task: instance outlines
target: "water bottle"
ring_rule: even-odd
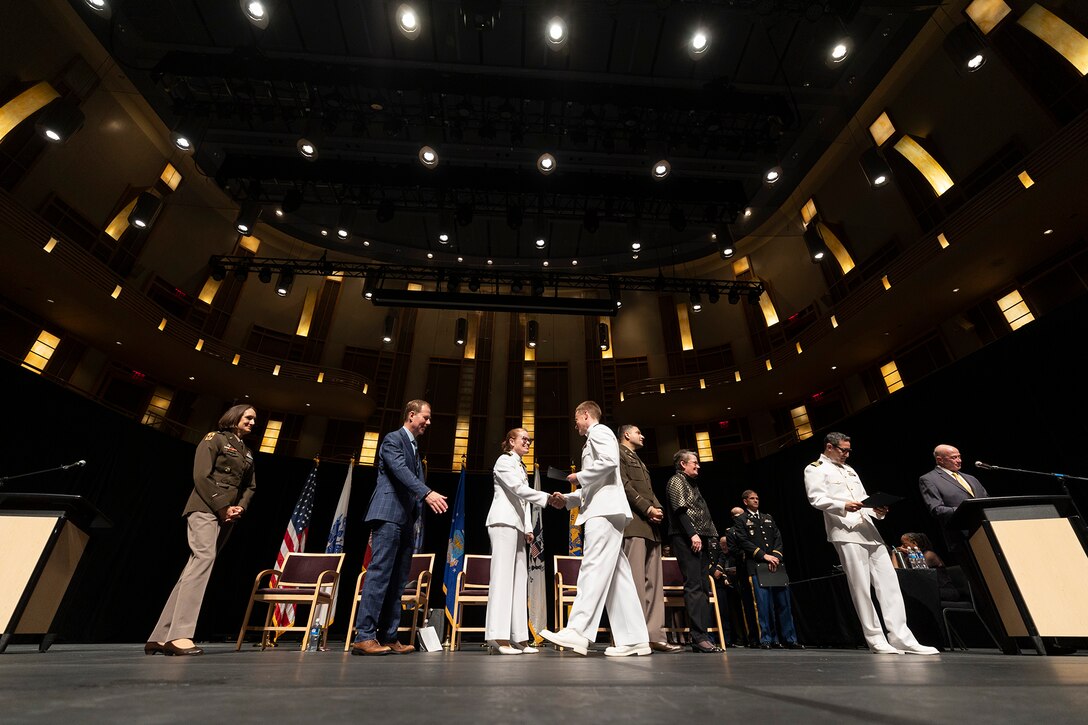
[[[321,633],[321,626],[319,622],[314,621],[309,632],[309,639],[307,651],[312,652],[317,652],[319,648]]]
[[[911,548],[911,569],[921,569],[928,568],[924,558],[924,554],[916,547]]]

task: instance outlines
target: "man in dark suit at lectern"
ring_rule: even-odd
[[[929,511],[939,522],[947,544],[949,554],[958,561],[962,561],[964,557],[962,549],[966,546],[967,531],[956,529],[951,526],[951,518],[962,503],[967,500],[988,497],[988,493],[976,477],[961,472],[962,461],[960,451],[952,445],[942,444],[934,449],[935,468],[920,477],[919,486],[922,497]]]

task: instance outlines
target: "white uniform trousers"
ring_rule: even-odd
[[[846,542],[833,542],[846,574],[852,600],[860,622],[866,642],[871,647],[888,644],[900,649],[918,646],[918,642],[907,626],[904,602],[896,573],[893,567],[886,547],[881,544],[866,544]],[[887,630],[886,638],[870,592],[870,586],[875,592]]]
[[[527,561],[525,535],[512,526],[494,525],[488,527],[491,545],[490,581],[486,614],[485,640],[508,640],[514,642],[528,641],[527,584]]]
[[[578,576],[578,589],[566,628],[593,642],[603,613],[606,609],[613,638],[616,647],[647,643],[649,638],[639,594],[634,583],[630,565],[622,549],[626,516],[620,515],[588,518],[584,525],[584,552]]]

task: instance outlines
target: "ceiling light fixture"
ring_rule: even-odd
[[[886,185],[891,177],[892,171],[890,166],[877,148],[873,147],[866,150],[861,156],[859,160],[863,173],[871,188],[879,188]]]
[[[689,56],[694,60],[697,60],[704,56],[710,45],[710,40],[709,33],[704,28],[699,28],[692,35],[687,48]]]
[[[566,22],[560,17],[556,16],[547,22],[545,37],[548,45],[553,50],[557,50],[561,48],[566,44],[568,37],[568,30]]]
[[[420,162],[425,168],[430,169],[436,168],[439,162],[438,152],[432,147],[428,145],[423,145],[418,152],[418,158]]]
[[[550,153],[544,152],[537,159],[536,165],[539,172],[544,175],[548,175],[555,171],[557,164],[555,157]]]
[[[146,229],[151,225],[161,205],[161,199],[150,192],[141,192],[138,197],[134,206],[127,219],[129,223],[139,229]]]
[[[853,48],[853,40],[848,36],[843,36],[833,42],[828,52],[827,59],[827,64],[832,66],[842,64],[850,55]]]
[[[240,208],[235,220],[235,228],[240,234],[247,235],[251,235],[256,222],[260,215],[261,211],[261,207],[259,203],[255,201],[246,201]]]
[[[112,9],[106,0],[85,0],[87,6],[103,17],[108,18],[112,15]]]
[[[283,269],[280,273],[275,288],[276,294],[281,297],[286,297],[290,292],[293,284],[294,276],[294,272],[288,269]]]
[[[543,249],[546,245],[546,241],[544,237],[538,237],[534,243],[537,249]]]
[[[763,178],[763,183],[769,186],[775,184],[780,180],[782,173],[782,168],[778,164],[764,171]]]
[[[397,26],[402,35],[408,39],[413,40],[417,38],[421,31],[421,24],[420,19],[416,11],[412,5],[405,3],[398,6],[396,12],[396,16]]]
[[[240,0],[239,3],[244,15],[250,23],[259,29],[264,30],[269,26],[270,15],[265,3],[260,0]]]
[[[664,159],[662,159],[654,164],[651,170],[653,178],[658,179],[664,179],[668,177],[671,171],[671,163]]]
[[[74,134],[82,128],[85,118],[76,101],[70,98],[57,98],[44,107],[35,124],[36,131],[47,140],[53,143],[64,143]]]
[[[986,62],[987,45],[975,30],[969,22],[963,22],[952,30],[948,35],[945,42],[945,47],[955,63],[958,70],[973,73],[981,69]]]

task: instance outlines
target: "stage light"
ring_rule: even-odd
[[[248,264],[237,264],[234,269],[234,277],[240,281],[244,281],[248,278],[249,268]]]
[[[281,297],[286,297],[290,292],[293,284],[294,276],[294,272],[289,269],[283,268],[280,273],[275,288],[276,294]]]
[[[438,235],[438,239],[439,243],[443,245],[447,245],[450,241],[450,237],[448,233],[443,232]]]
[[[536,165],[539,172],[544,175],[548,175],[555,171],[557,165],[555,157],[551,153],[545,152],[538,157]]]
[[[85,118],[76,101],[69,98],[57,98],[45,106],[35,124],[36,131],[47,140],[53,143],[64,143],[75,133],[82,128]]]
[[[764,171],[763,178],[763,183],[769,186],[775,184],[780,180],[782,173],[782,168],[778,164]]]
[[[306,120],[303,134],[296,140],[296,148],[298,152],[304,159],[311,160],[316,160],[319,155],[321,145],[323,141],[323,136],[320,119],[316,117],[311,117]]]
[[[709,47],[710,43],[709,33],[704,28],[699,28],[692,35],[687,48],[689,56],[693,59],[697,60],[704,56]]]
[[[436,168],[439,162],[438,152],[432,147],[425,144],[418,152],[418,158],[420,162],[425,168],[430,169]]]
[[[534,320],[529,320],[527,323],[526,336],[526,343],[528,348],[536,348],[538,343],[538,322]]]
[[[107,0],[84,0],[87,6],[101,16],[108,19],[112,14],[112,9]]]
[[[637,252],[641,250],[642,245],[639,241],[635,241],[631,243],[631,248],[633,252]]]
[[[280,204],[280,209],[286,214],[291,214],[297,211],[301,206],[303,202],[303,194],[297,189],[292,189],[286,192]]]
[[[964,22],[954,28],[948,35],[945,42],[945,48],[956,64],[957,69],[971,73],[978,71],[985,64],[987,47],[983,39],[979,36],[970,23]]]
[[[342,240],[347,240],[351,236],[355,218],[356,208],[351,205],[346,204],[340,207],[337,229],[337,236]]]
[[[598,341],[601,351],[607,351],[610,346],[609,326],[605,323],[598,323]]]
[[[747,294],[747,300],[750,305],[758,305],[759,303],[762,292],[762,290],[758,288],[751,288]]]
[[[472,275],[469,280],[468,288],[472,292],[478,292],[480,288],[480,279],[478,275]]]
[[[716,304],[720,299],[720,293],[717,287],[712,284],[707,284],[707,297],[708,301],[712,304]]]
[[[546,245],[546,241],[544,237],[538,237],[534,243],[537,249],[543,249]]]
[[[861,155],[859,162],[867,181],[872,188],[879,188],[887,184],[892,174],[890,166],[881,154],[877,148],[869,148]]]
[[[464,345],[467,338],[467,319],[462,317],[456,319],[455,328],[455,344],[459,346]]]
[[[811,260],[814,263],[819,263],[826,256],[827,250],[824,242],[817,228],[815,219],[804,232],[803,238]]]
[[[712,237],[716,243],[719,255],[724,259],[728,259],[735,255],[735,242],[731,231],[728,225],[723,223],[718,225]]]
[[[210,265],[210,275],[213,280],[222,281],[226,275],[226,270],[224,266],[221,262],[216,262]]]
[[[240,6],[246,18],[256,27],[263,30],[268,27],[270,18],[268,9],[265,3],[260,0],[240,0]]]
[[[510,289],[512,294],[520,294],[523,290],[523,282],[519,279],[514,279],[511,284]]]
[[[833,42],[828,52],[826,60],[827,64],[832,66],[840,64],[846,60],[852,52],[853,48],[853,42],[851,38],[847,36],[842,36]]]
[[[531,283],[531,292],[532,296],[537,297],[543,296],[545,289],[543,280],[539,278],[534,278]]]
[[[395,316],[391,313],[385,318],[383,335],[382,339],[384,343],[391,343],[393,339],[394,328],[395,324]]]
[[[377,272],[369,272],[364,279],[363,296],[365,300],[372,300],[378,284],[379,276]]]
[[[177,150],[187,154],[193,153],[198,142],[197,135],[190,122],[186,121],[181,121],[171,130],[171,141]]]
[[[141,192],[138,197],[135,205],[127,218],[129,223],[139,229],[146,229],[151,225],[161,205],[161,199],[150,192]]]
[[[664,179],[668,177],[671,171],[671,165],[669,161],[662,159],[654,164],[651,171],[654,179]]]
[[[696,313],[702,311],[701,296],[697,289],[693,289],[689,295],[692,310]]]
[[[738,304],[741,298],[741,294],[739,290],[733,287],[728,293],[728,300],[729,304],[734,305]]]
[[[421,24],[420,19],[414,7],[409,4],[405,3],[398,6],[396,13],[397,26],[402,35],[409,39],[413,40],[418,37],[421,31]]]
[[[272,278],[273,273],[271,267],[265,266],[259,270],[258,275],[258,279],[261,283],[266,284],[270,283]]]
[[[490,30],[494,30],[496,24],[501,14],[501,0],[463,0],[460,4],[460,15],[464,26],[481,32]]]
[[[235,220],[235,227],[238,233],[245,235],[251,235],[256,222],[260,215],[261,211],[261,207],[259,203],[255,201],[246,201],[242,205]]]
[[[563,47],[567,41],[568,37],[568,30],[566,22],[560,17],[556,16],[547,22],[545,37],[548,45],[552,50],[557,50]]]

